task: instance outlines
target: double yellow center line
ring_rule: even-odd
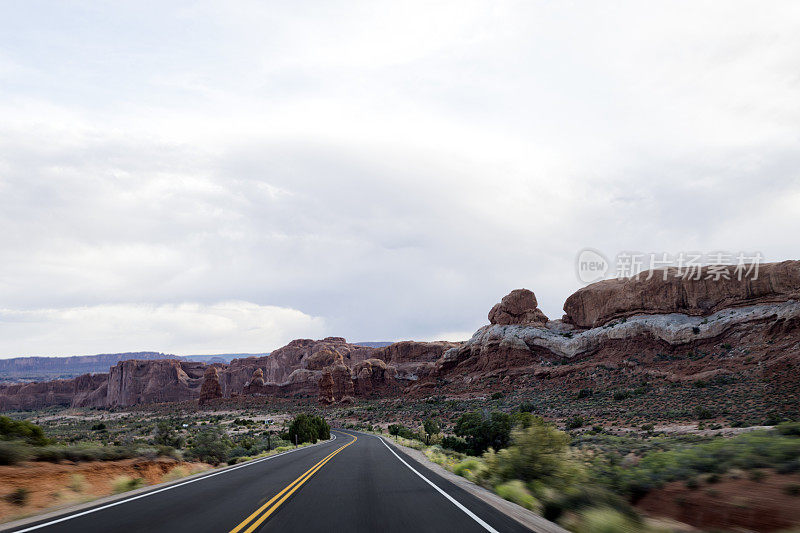
[[[357,436],[348,434],[353,440],[335,450],[312,467],[300,476],[249,516],[236,527],[229,532],[232,533],[238,533],[244,529],[244,533],[251,533],[257,529],[267,518],[277,510],[279,506],[291,496],[301,486],[312,476],[337,454],[357,440]]]

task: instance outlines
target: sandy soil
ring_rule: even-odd
[[[177,467],[183,467],[181,472],[189,474],[210,468],[209,464],[187,463],[165,458],[152,460],[141,459],[130,459],[118,461],[76,463],[64,462],[58,464],[42,462],[28,462],[17,465],[0,467],[0,521],[7,521],[38,513],[54,508],[62,507],[108,495],[113,492],[112,486],[118,477],[143,478],[146,485],[164,482],[164,476]],[[7,500],[7,496],[21,487],[29,491],[26,505],[16,505]]]
[[[639,510],[651,516],[663,516],[704,529],[744,529],[752,531],[775,531],[789,529],[800,524],[800,495],[791,495],[786,487],[796,487],[800,491],[800,474],[782,475],[765,472],[764,478],[759,481],[750,480],[745,472],[738,480],[725,475],[718,483],[701,482],[696,490],[689,489],[684,482],[673,482],[660,489],[651,492],[636,504]]]

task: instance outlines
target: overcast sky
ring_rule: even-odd
[[[270,351],[297,337],[344,336],[351,340],[464,339],[485,322],[489,308],[512,288],[531,288],[547,316],[560,318],[564,299],[581,286],[573,268],[577,252],[591,246],[610,256],[622,250],[675,253],[686,250],[760,251],[771,261],[800,257],[800,2],[535,2],[149,2],[24,2],[1,1],[0,36],[0,357],[152,350],[180,354]]]

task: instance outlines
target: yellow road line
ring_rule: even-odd
[[[312,476],[337,454],[357,440],[357,436],[348,434],[353,440],[337,449],[309,469],[249,516],[229,533],[237,533],[247,526],[252,520],[264,512],[261,516],[246,529],[243,533],[251,533],[258,527],[287,499]]]

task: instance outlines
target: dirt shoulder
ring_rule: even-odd
[[[168,458],[144,459],[139,458],[116,461],[99,461],[75,463],[67,462],[56,463],[38,462],[27,462],[12,466],[0,466],[0,523],[48,511],[81,503],[112,494],[117,489],[155,484],[209,469],[209,464],[183,462]]]

